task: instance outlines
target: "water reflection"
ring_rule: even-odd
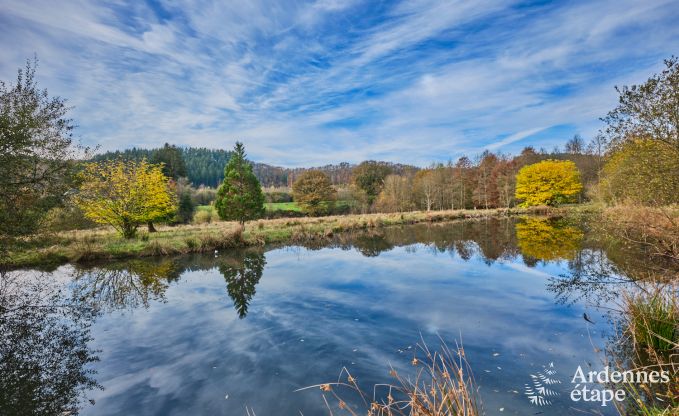
[[[43,415],[74,414],[78,412],[86,392],[99,386],[94,379],[95,374],[89,365],[98,360],[95,352],[88,345],[91,341],[90,326],[96,313],[94,309],[65,297],[60,284],[48,275],[15,272],[11,274],[0,274],[0,375],[0,415]]]
[[[62,285],[58,301],[74,308],[2,308],[2,330],[0,414],[8,414],[19,404],[23,414],[76,411],[84,391],[97,385],[87,366],[97,358],[87,346],[93,342],[106,354],[99,366],[103,391],[92,414],[196,414],[242,414],[243,403],[262,403],[263,409],[275,414],[317,413],[316,403],[290,394],[296,388],[335,377],[339,368],[360,363],[367,369],[364,378],[384,369],[383,364],[403,356],[407,346],[423,330],[457,336],[463,331],[470,356],[475,357],[485,391],[500,391],[498,398],[486,397],[489,403],[512,402],[525,413],[513,391],[523,384],[511,384],[519,377],[528,377],[532,365],[557,349],[564,361],[574,362],[588,336],[582,321],[583,307],[613,300],[619,286],[643,276],[644,255],[612,243],[586,225],[553,218],[472,220],[462,222],[391,227],[354,233],[345,233],[308,243],[312,252],[298,248],[230,250],[217,254],[146,259],[64,268],[74,279]],[[48,295],[59,291],[32,290],[22,285],[25,295],[2,295],[1,305],[15,303],[57,304]],[[95,341],[90,340],[89,329],[98,307],[101,311]],[[60,370],[47,365],[48,359],[63,356]],[[28,301],[37,293],[43,294],[40,302]],[[55,280],[34,274],[39,282]],[[498,357],[491,348],[504,349]]]
[[[77,269],[74,278],[74,293],[77,298],[87,302],[91,302],[102,308],[109,310],[123,309],[149,306],[149,302],[153,300],[162,301],[166,290],[170,283],[177,280],[183,271],[175,260],[136,259],[123,262],[112,262],[100,267],[88,269]]]
[[[559,259],[569,260],[574,258],[580,248],[584,234],[582,230],[569,224],[564,219],[544,218],[526,218],[516,223],[516,232],[519,249],[524,257],[546,261],[561,260]]]
[[[247,314],[248,310],[248,306],[255,294],[255,288],[261,277],[266,263],[265,256],[263,251],[253,250],[247,250],[243,251],[231,251],[219,259],[219,272],[223,275],[226,282],[228,295],[232,299],[239,318],[244,318]]]

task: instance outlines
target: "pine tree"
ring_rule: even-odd
[[[261,216],[264,212],[264,196],[259,182],[253,173],[252,166],[246,159],[245,149],[242,143],[236,142],[233,154],[225,168],[224,173],[224,180],[218,191],[215,206],[220,217],[225,220],[236,220],[243,224],[247,221]]]

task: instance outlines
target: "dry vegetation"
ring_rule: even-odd
[[[221,222],[174,226],[161,226],[156,233],[142,233],[135,239],[124,240],[112,228],[100,228],[89,230],[65,231],[21,240],[9,249],[3,265],[7,267],[21,267],[58,264],[70,261],[81,262],[89,260],[207,252],[220,249],[270,243],[298,243],[325,239],[345,231],[371,229],[393,225],[448,221],[461,219],[566,212],[559,209],[543,207],[478,210],[420,211],[402,213],[331,216],[312,218],[288,218],[252,221],[242,227],[236,222]]]
[[[389,371],[394,382],[374,385],[372,395],[365,393],[359,386],[356,380],[345,367],[336,382],[321,384],[301,389],[318,388],[323,391],[325,403],[331,416],[335,407],[341,414],[377,416],[475,416],[484,414],[471,368],[465,357],[464,349],[460,345],[453,351],[442,340],[439,352],[430,350],[424,342],[419,344],[415,356],[411,362],[415,372],[413,376],[401,374],[393,368]],[[349,395],[354,399],[351,404],[346,400]],[[418,359],[417,354],[425,355],[422,360]],[[327,401],[328,396],[335,405]]]

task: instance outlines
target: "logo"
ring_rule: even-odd
[[[549,365],[543,366],[544,370],[535,374],[531,374],[532,384],[525,384],[525,394],[532,404],[539,406],[551,405],[553,398],[559,395],[558,392],[549,387],[562,383],[556,377],[557,372],[552,361]]]
[[[657,371],[630,370],[624,371],[618,371],[607,366],[599,371],[585,371],[579,365],[570,381],[572,387],[569,397],[574,402],[582,402],[599,403],[603,408],[614,401],[624,401],[626,394],[625,384],[645,384],[670,383],[670,375],[667,370]],[[557,372],[552,361],[548,365],[543,365],[543,370],[535,374],[530,374],[531,383],[525,384],[524,392],[531,404],[538,406],[549,406],[560,393],[555,390],[556,386],[563,383],[557,377]]]

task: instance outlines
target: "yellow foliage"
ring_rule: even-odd
[[[554,260],[563,259],[568,260],[573,259],[579,247],[584,234],[581,230],[575,227],[555,220],[528,218],[516,224],[516,233],[519,247],[522,254],[526,256],[541,260]]]
[[[548,205],[553,206],[564,203],[575,202],[577,196],[583,189],[580,177],[580,172],[572,161],[545,160],[522,168],[517,175],[515,197],[523,201],[522,206]]]
[[[139,225],[144,223],[166,219],[176,211],[176,206],[174,192],[168,178],[162,173],[162,165],[149,164],[145,159],[139,162],[131,161],[110,161],[86,164],[79,176],[82,184],[75,200],[84,213],[86,217],[98,223],[111,225],[125,237],[130,238],[134,236]]]
[[[664,142],[648,139],[631,139],[620,146],[610,155],[603,170],[603,177],[599,185],[599,190],[606,202],[619,203],[635,203],[658,206],[671,204],[679,202],[679,158],[674,150]]]

